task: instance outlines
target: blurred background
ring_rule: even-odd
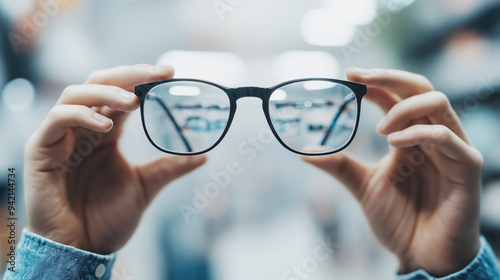
[[[67,85],[82,83],[93,70],[128,64],[172,64],[176,69],[176,76],[204,79],[228,86],[271,86],[292,78],[307,77],[345,78],[345,71],[349,66],[404,69],[425,75],[450,98],[473,142],[485,157],[482,230],[499,255],[500,251],[500,144],[500,2],[496,0],[460,0],[419,1],[407,0],[276,0],[120,0],[98,1],[58,0],[0,0],[0,217],[3,225],[7,212],[7,168],[16,167],[18,236],[24,223],[22,177],[24,145]],[[210,153],[208,163],[193,173],[173,183],[158,196],[146,213],[131,241],[119,252],[117,263],[113,271],[114,279],[243,279],[392,279],[397,269],[397,260],[379,245],[371,234],[358,204],[335,180],[303,163],[274,139],[269,140],[269,130],[258,99],[247,98],[239,101],[236,117],[225,140]],[[364,100],[358,134],[347,150],[365,161],[376,161],[387,151],[387,141],[376,133],[375,126],[383,113],[373,105]],[[130,117],[120,144],[123,152],[130,161],[140,163],[158,154],[145,137],[137,110]],[[229,184],[202,209],[196,209],[197,193],[210,183],[217,183],[217,175],[226,170],[228,163],[237,164],[242,172],[230,177]],[[0,274],[5,270],[8,233],[4,225],[0,229]],[[327,260],[314,260],[314,250],[329,247]],[[292,278],[294,265],[300,267],[308,278]]]

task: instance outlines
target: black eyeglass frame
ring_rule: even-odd
[[[188,156],[204,154],[212,150],[222,141],[229,129],[235,114],[237,107],[237,100],[243,97],[255,97],[262,100],[262,107],[269,126],[273,134],[282,146],[294,153],[307,156],[318,156],[332,154],[340,151],[346,148],[353,140],[357,131],[360,116],[361,106],[361,100],[368,90],[364,84],[341,80],[326,78],[312,78],[296,79],[281,83],[272,87],[267,88],[250,86],[246,87],[230,88],[211,82],[198,79],[184,78],[174,78],[142,84],[135,86],[135,94],[140,100],[141,117],[143,128],[148,139],[154,147],[165,153]],[[292,149],[279,136],[274,127],[270,116],[269,105],[271,95],[278,89],[287,85],[306,81],[323,81],[335,83],[343,85],[349,88],[355,95],[357,104],[356,121],[353,131],[350,136],[349,140],[340,147],[331,151],[319,153],[306,153]],[[225,128],[219,139],[210,147],[201,151],[186,153],[171,151],[161,147],[152,139],[147,130],[144,114],[144,103],[149,92],[155,87],[162,84],[170,83],[171,82],[194,82],[207,84],[218,88],[226,93],[230,102],[230,111],[228,120]],[[161,101],[161,105],[169,117],[173,122],[184,144],[189,148],[189,144],[182,133],[182,129],[175,120],[165,104]],[[330,134],[329,130],[325,138]],[[338,111],[342,112],[343,109]],[[334,120],[338,117],[337,115]]]

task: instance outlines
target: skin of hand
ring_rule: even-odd
[[[423,76],[399,70],[349,68],[346,74],[349,80],[367,85],[368,91],[365,98],[377,104],[387,115],[377,124],[377,131],[383,135],[388,135],[389,151],[382,159],[375,163],[365,163],[344,152],[320,157],[302,157],[303,160],[327,172],[345,185],[360,203],[373,233],[381,243],[398,257],[400,264],[400,273],[408,273],[422,268],[435,277],[445,276],[463,269],[474,259],[480,249],[479,213],[483,159],[480,153],[472,146],[446,96],[442,93],[434,91],[432,84]]]
[[[146,207],[166,184],[202,165],[206,160],[205,156],[186,157],[165,155],[141,165],[131,165],[118,150],[118,142],[123,128],[123,124],[130,112],[139,108],[139,100],[132,92],[136,84],[171,78],[175,75],[173,68],[169,66],[136,65],[119,67],[93,72],[84,85],[73,85],[66,88],[46,118],[27,142],[25,153],[25,198],[27,214],[27,226],[31,231],[54,241],[88,251],[101,254],[108,254],[121,248],[133,234]]]

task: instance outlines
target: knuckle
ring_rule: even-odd
[[[409,112],[411,108],[407,102],[400,102],[396,104],[395,104],[388,113],[387,115],[393,117],[401,116],[404,115]]]
[[[476,149],[474,147],[473,152],[473,163],[475,163],[475,165],[482,167],[484,164],[484,158],[482,154]]]
[[[422,86],[423,90],[427,91],[431,91],[434,90],[434,87],[430,80],[425,76],[420,74],[416,74],[417,79],[419,80],[419,84],[423,85]]]
[[[54,124],[59,122],[61,118],[63,106],[65,105],[58,105],[51,108],[46,117],[45,122],[49,123],[50,124]]]
[[[432,131],[431,136],[433,140],[439,143],[441,142],[445,142],[451,139],[451,130],[447,127],[444,125],[436,125]]]
[[[448,98],[444,93],[438,91],[434,91],[433,90],[432,95],[436,103],[439,107],[446,107],[451,106],[450,102]]]
[[[482,168],[484,165],[484,158],[482,154],[478,151],[476,149],[476,160],[475,160],[477,165]]]
[[[88,110],[92,110],[91,109],[85,106],[81,105],[57,105],[50,109],[50,110],[47,117],[49,121],[53,122],[57,122],[57,121],[62,119],[63,118],[83,118],[87,117],[88,113]]]
[[[382,78],[387,78],[391,75],[389,70],[384,68],[373,68],[374,75],[371,76],[375,77],[379,79]]]
[[[30,155],[32,154],[32,150],[35,145],[34,144],[34,134],[30,136],[25,145],[25,156]]]
[[[61,109],[61,105],[57,105],[59,106],[55,106],[50,109],[48,113],[47,118],[52,119],[56,118],[60,113]]]
[[[143,64],[142,67],[145,74],[145,78],[148,79],[155,79],[155,77],[157,73],[157,68],[154,66],[146,64]]]
[[[96,112],[88,107],[81,105],[77,105],[72,111],[74,110],[75,114],[79,116],[81,119],[89,117],[91,113]]]
[[[77,85],[68,85],[62,92],[61,97],[65,98],[72,95],[74,93],[78,90],[79,86]]]
[[[136,68],[138,71],[147,72],[151,71],[152,66],[148,64],[144,63],[139,63],[141,64],[137,64],[133,66],[132,67],[132,68]]]
[[[133,66],[141,69],[146,69],[150,67],[150,65],[145,63],[140,63]]]
[[[93,83],[98,84],[100,83],[103,71],[104,70],[96,70],[92,72],[91,73],[88,77],[86,83],[95,84]]]
[[[32,134],[27,141],[24,147],[24,156],[25,160],[33,159],[36,154],[37,156],[37,147],[39,146],[39,142],[40,140],[38,134],[39,134],[38,131],[34,131],[36,132]]]
[[[141,63],[142,64],[138,64],[131,66],[131,70],[132,69],[136,70],[134,72],[138,73],[138,75],[140,75],[143,80],[153,80],[157,71],[155,66],[149,64]]]
[[[115,86],[107,86],[102,89],[104,94],[105,94],[107,98],[111,98],[112,100],[116,100],[119,95],[121,91],[124,91],[120,88]]]
[[[414,126],[409,128],[406,132],[410,138],[418,139],[423,137],[421,136],[424,135],[425,135],[425,127],[421,125],[416,125]]]
[[[106,101],[108,106],[114,108],[122,108],[129,109],[133,107],[135,103],[129,102],[131,101],[120,97],[124,93],[124,89],[121,88],[116,86],[108,86],[106,89]]]
[[[467,155],[468,153],[467,159],[465,163],[468,166],[473,170],[480,172],[483,168],[484,164],[484,159],[483,155],[474,147],[472,145],[468,151]]]

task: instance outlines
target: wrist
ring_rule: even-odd
[[[398,274],[407,274],[422,269],[434,277],[444,277],[462,270],[472,262],[480,250],[481,246],[479,235],[478,236],[466,242],[461,242],[460,245],[454,248],[441,248],[436,246],[434,251],[421,252],[418,254],[409,254],[405,256],[399,256],[399,269]]]
[[[87,241],[83,240],[83,236],[80,234],[76,234],[69,230],[63,228],[46,230],[40,229],[36,227],[30,226],[29,223],[26,229],[30,232],[37,235],[54,242],[67,246],[73,247],[77,249],[85,251],[94,253],[101,254],[101,252],[96,252],[89,247]]]

